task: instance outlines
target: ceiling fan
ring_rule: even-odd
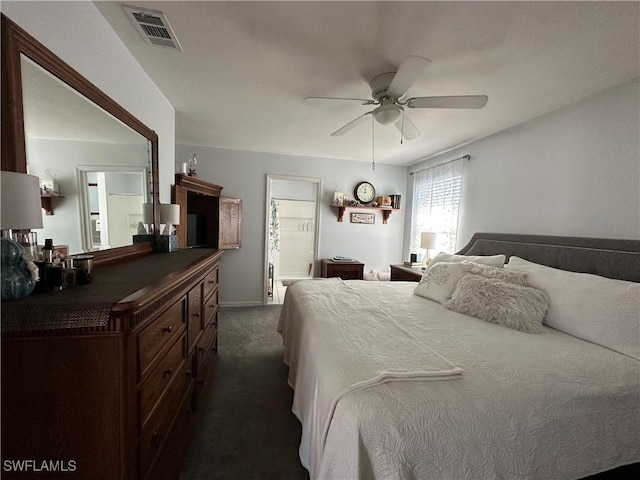
[[[373,99],[346,98],[332,97],[306,97],[303,102],[310,103],[343,103],[347,102],[365,105],[379,105],[376,108],[356,118],[331,134],[333,136],[340,136],[347,132],[366,120],[368,115],[372,115],[379,124],[386,125],[395,124],[405,139],[415,138],[420,135],[419,131],[404,111],[404,107],[413,108],[451,108],[478,109],[484,107],[488,101],[488,97],[484,95],[443,96],[427,97],[415,97],[404,99],[409,88],[417,79],[429,63],[428,59],[418,56],[406,56],[396,72],[382,73],[371,80],[370,85]]]

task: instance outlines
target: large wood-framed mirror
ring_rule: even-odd
[[[146,254],[152,251],[152,242],[134,243],[132,235],[143,215],[142,203],[152,203],[154,232],[158,233],[159,215],[158,167],[158,136],[154,132],[3,14],[1,18],[2,49],[2,169],[33,174],[44,180],[54,181],[60,187],[60,196],[48,200],[49,215],[43,215],[45,236],[53,238],[55,243],[69,244],[71,254],[92,250],[96,264],[107,263]],[[121,223],[125,224],[110,237],[104,233],[108,218],[113,218],[111,231]],[[109,205],[124,209],[109,217],[104,213]],[[102,192],[104,199],[94,202],[97,192]],[[104,206],[97,215],[92,204]]]

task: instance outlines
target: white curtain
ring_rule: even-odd
[[[421,232],[437,232],[436,249],[432,254],[442,251],[453,253],[456,249],[456,237],[458,225],[458,217],[459,205],[464,159],[461,158],[417,172],[413,176],[414,181],[413,196],[412,223],[410,251],[414,253],[426,253],[420,248]]]

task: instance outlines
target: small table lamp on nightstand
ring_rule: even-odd
[[[432,249],[436,248],[436,242],[437,234],[432,232],[421,232],[421,241],[420,248],[427,250],[423,258],[423,263],[422,268],[426,269],[427,265],[430,263],[431,259],[429,252]]]

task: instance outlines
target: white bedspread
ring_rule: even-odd
[[[531,479],[576,479],[626,464],[640,461],[640,361],[548,328],[541,335],[527,334],[445,310],[435,302],[413,295],[415,283],[348,281],[333,279],[299,282],[289,287],[278,328],[283,336],[290,384],[295,390],[293,411],[304,426],[299,457],[314,479]],[[381,356],[367,356],[362,360],[354,360],[349,353],[371,351],[367,346],[380,350]],[[420,378],[389,382],[375,372],[401,376],[416,374]],[[452,381],[422,382],[428,374],[443,375]],[[401,360],[399,367],[387,367],[383,362]],[[337,340],[338,353],[329,346]],[[364,376],[374,380],[363,383]],[[358,340],[350,340],[355,332]]]
[[[283,307],[279,328],[286,346],[296,345],[296,350],[285,347],[285,361],[290,367],[289,383],[297,392],[294,402],[294,411],[298,417],[307,419],[303,442],[305,465],[310,471],[314,471],[318,463],[335,408],[340,399],[351,393],[389,381],[443,380],[460,378],[461,370],[400,327],[397,323],[374,304],[361,296],[347,284],[337,279],[296,283],[292,289],[297,293]]]

